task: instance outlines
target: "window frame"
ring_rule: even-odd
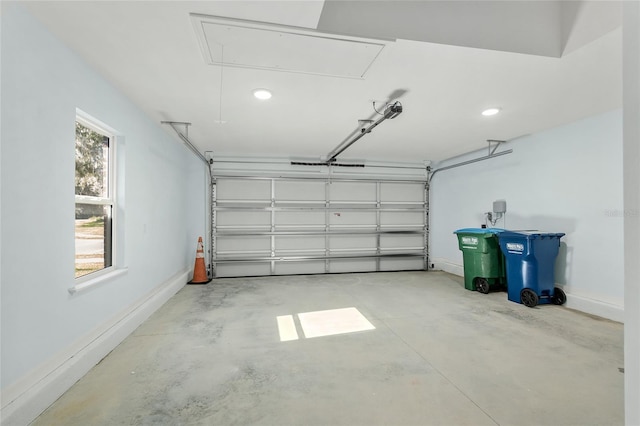
[[[99,279],[117,270],[117,219],[117,178],[116,174],[117,166],[117,132],[108,126],[91,116],[78,109],[77,108],[74,124],[74,130],[76,122],[87,128],[109,138],[107,177],[107,197],[102,197],[82,195],[74,194],[75,199],[74,208],[79,204],[101,205],[110,207],[110,249],[111,265],[105,267],[101,269],[76,277],[74,272],[74,287],[69,291],[71,292],[80,284]],[[74,246],[74,271],[76,266],[75,258],[76,252]],[[75,239],[75,226],[74,228],[74,241]]]

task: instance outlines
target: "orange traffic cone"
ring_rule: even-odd
[[[203,242],[202,237],[199,237],[197,247],[195,263],[193,276],[192,280],[187,283],[190,284],[205,284],[211,281],[208,277],[206,271],[204,259],[204,255]]]

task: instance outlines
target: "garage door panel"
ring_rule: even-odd
[[[239,262],[237,263],[221,263],[217,265],[216,272],[216,277],[230,277],[253,276],[263,276],[271,274],[269,263],[261,263]]]
[[[365,212],[342,211],[338,212],[331,212],[329,222],[333,226],[340,226],[344,227],[349,226],[360,226],[369,225],[375,229],[377,219],[376,213],[367,211]]]
[[[424,268],[424,259],[419,257],[415,257],[417,258],[397,259],[393,258],[389,259],[380,259],[380,271],[390,271],[413,270],[418,270]]]
[[[317,227],[320,226],[324,227],[325,221],[325,211],[275,211],[275,225],[283,229],[305,225]]]
[[[315,250],[324,252],[325,246],[325,236],[279,236],[275,238],[275,247],[277,251],[286,251],[305,250]]]
[[[265,252],[266,256],[270,254],[271,240],[269,236],[261,237],[246,236],[248,237],[218,237],[216,243],[218,253],[227,255],[226,252],[232,252],[240,254],[245,253]]]
[[[363,249],[375,252],[376,248],[377,238],[375,235],[350,235],[340,236],[332,235],[329,239],[329,244],[330,250],[343,249],[357,249],[361,250]]]
[[[275,275],[309,274],[320,274],[325,273],[325,261],[297,261],[295,262],[281,262],[276,264],[275,271]]]
[[[270,201],[271,197],[271,184],[270,180],[253,180],[231,179],[219,179],[217,182],[217,197],[218,201],[231,200],[257,200]]]
[[[360,202],[364,201],[375,202],[377,198],[377,188],[375,183],[369,182],[345,182],[333,181],[330,185],[329,189],[330,197],[329,196],[330,201],[349,202],[356,201]]]
[[[217,276],[272,275],[354,272],[384,270],[424,269],[425,260],[424,253],[425,223],[424,182],[409,182],[332,179],[329,184],[327,180],[285,178],[245,179],[235,178],[217,178],[217,190],[213,192],[216,199],[214,221],[214,268]],[[408,234],[388,234],[384,231],[400,229]],[[262,257],[261,261],[251,261],[255,257]],[[311,260],[305,257],[321,258]],[[332,258],[325,260],[326,254]]]
[[[417,226],[421,227],[424,223],[424,211],[382,211],[380,215],[380,220],[381,226],[401,227],[403,226],[412,227]]]
[[[380,235],[380,249],[392,249],[396,248],[401,249],[407,249],[411,248],[416,249],[422,249],[424,245],[424,237],[421,235]]]
[[[227,227],[234,227],[243,228],[248,227],[270,228],[271,220],[271,214],[267,211],[233,211],[226,210],[217,212],[217,226],[221,228]]]
[[[380,200],[387,203],[394,202],[398,203],[409,202],[414,203],[424,201],[424,184],[420,183],[388,183],[384,182],[380,184]]]
[[[329,266],[329,272],[333,273],[356,272],[367,272],[376,270],[376,259],[363,259],[361,260],[331,260]]]
[[[275,199],[283,201],[289,200],[298,201],[325,201],[326,184],[324,182],[310,181],[275,181]]]

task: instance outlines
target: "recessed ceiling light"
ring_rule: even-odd
[[[501,108],[493,107],[494,108],[489,108],[483,111],[482,114],[484,116],[492,116],[498,114],[501,110]]]
[[[267,100],[271,98],[272,94],[269,90],[265,89],[255,89],[253,92],[254,96],[258,99],[263,100]]]

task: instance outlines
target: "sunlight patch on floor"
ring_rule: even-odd
[[[303,313],[299,313],[298,315],[305,337],[310,338],[326,336],[349,333],[376,329],[354,306],[349,308],[337,309]]]
[[[296,314],[298,318],[302,334],[302,338],[310,338],[327,336],[372,330],[376,328],[354,307],[347,308],[301,313]],[[294,315],[284,315],[276,317],[280,340],[281,342],[297,340],[300,338]]]
[[[278,316],[277,319],[278,328],[280,337],[280,341],[287,341],[298,340],[298,334],[295,325],[294,320],[292,315],[287,315],[283,316]]]

